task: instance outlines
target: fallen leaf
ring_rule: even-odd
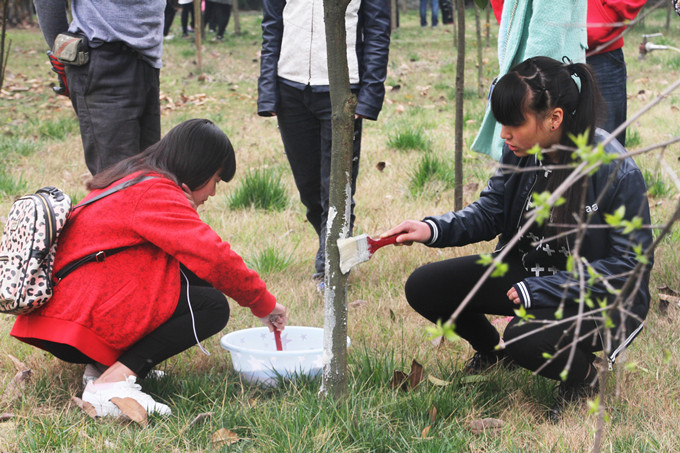
[[[434,423],[436,419],[437,414],[437,410],[435,406],[432,406],[429,411],[429,415],[431,423]]]
[[[208,412],[204,413],[200,413],[189,423],[188,427],[190,427],[203,422],[210,419],[215,414],[212,412]]]
[[[92,404],[72,395],[71,399],[79,408],[92,418],[96,418],[97,414],[96,410]]]
[[[470,423],[470,429],[473,434],[477,435],[481,434],[485,432],[495,433],[501,430],[504,426],[505,422],[499,419],[488,418],[481,419],[475,420]]]
[[[471,376],[466,376],[461,379],[461,383],[466,384],[476,383],[480,382],[484,382],[488,380],[489,379],[485,376],[481,375],[469,375]]]
[[[356,308],[360,308],[368,304],[368,302],[364,300],[358,300],[351,302],[349,305],[349,307]]]
[[[395,370],[392,379],[391,384],[391,388],[396,389],[400,389],[406,391],[408,390],[408,382],[409,376],[405,373],[399,370]]]
[[[428,436],[429,432],[431,428],[431,426],[428,426],[424,428],[421,433],[421,438],[426,439]]]
[[[17,358],[11,354],[7,354],[7,355],[12,361],[15,367],[19,372],[27,370],[29,370],[29,367]]]
[[[228,446],[241,440],[235,433],[224,428],[220,428],[220,429],[213,433],[211,437],[211,440],[214,447],[220,448],[224,446]]]
[[[396,320],[396,316],[392,309],[390,307],[389,311],[389,315],[392,322],[395,322]]]
[[[129,397],[123,398],[114,397],[109,400],[118,407],[125,416],[129,417],[133,421],[143,426],[146,426],[148,419],[148,414],[142,405],[134,399]]]
[[[0,415],[0,422],[5,422],[15,417],[16,416],[12,413],[3,413],[1,414]]]
[[[411,389],[415,388],[422,382],[424,374],[424,370],[422,365],[420,364],[414,359],[412,362],[411,370],[409,376],[409,385]]]
[[[380,172],[381,172],[385,169],[386,165],[387,164],[383,161],[381,161],[376,164],[376,169]]]
[[[398,84],[396,85],[391,86],[391,91],[395,92],[396,91],[400,90],[401,86],[401,85]]]
[[[428,381],[432,384],[436,386],[442,386],[440,387],[446,386],[450,384],[450,382],[437,378],[431,375],[428,375]]]
[[[404,105],[400,104],[395,107],[395,111],[398,113],[403,113],[405,112],[405,108]]]

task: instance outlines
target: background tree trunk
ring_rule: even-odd
[[[488,48],[490,47],[490,21],[491,11],[492,9],[490,4],[489,3],[486,7],[485,29],[485,47]]]
[[[454,156],[455,164],[454,210],[460,210],[463,206],[463,118],[464,84],[465,56],[465,0],[456,0],[458,21],[457,28],[457,53],[456,90],[456,106],[455,129],[455,151]]]
[[[473,4],[474,10],[476,27],[477,49],[478,65],[477,63],[478,70],[477,91],[480,98],[484,97],[483,80],[483,47],[481,29],[481,24],[479,8],[476,2]]]
[[[239,11],[238,0],[234,0],[233,3],[232,9],[232,13],[234,25],[234,34],[238,36],[239,35],[241,34],[241,28],[239,16]]]
[[[328,394],[336,398],[347,394],[347,349],[346,345],[347,329],[346,276],[340,273],[337,240],[348,235],[351,210],[351,183],[354,117],[357,101],[350,89],[346,44],[345,13],[350,0],[324,0],[324,12],[331,102],[332,138],[332,149],[329,206],[326,240],[326,264],[324,306],[324,350],[321,395]]]
[[[9,4],[8,5],[9,0],[3,0],[2,5],[2,21],[0,35],[0,89],[2,89],[4,82],[5,71],[9,55],[9,51],[11,46],[11,40],[6,49],[5,42],[6,36],[7,16]]]
[[[201,7],[201,0],[193,0],[194,12],[194,30],[196,49],[197,67],[199,72],[202,72],[202,42],[201,44],[202,39],[205,39],[205,31],[204,27],[202,23],[203,19]]]
[[[397,19],[398,9],[397,0],[391,0],[391,30],[393,31],[397,29]]]

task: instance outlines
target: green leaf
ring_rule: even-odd
[[[494,271],[492,272],[491,277],[502,277],[506,274],[509,269],[509,265],[506,263],[499,262],[501,263],[497,263],[497,264]]]
[[[493,261],[492,255],[488,254],[481,254],[479,259],[476,263],[481,265],[486,266],[490,265]]]
[[[566,380],[568,376],[568,371],[565,367],[565,369],[563,369],[559,376],[562,381],[566,381]]]
[[[543,354],[542,352],[542,357],[546,359],[547,360],[551,359],[553,356],[550,354],[546,352],[544,352]]]
[[[527,154],[536,156],[537,160],[541,161],[544,157],[542,152],[541,151],[541,147],[537,144],[527,151]]]
[[[534,315],[528,314],[524,306],[520,306],[520,308],[519,309],[515,309],[514,312],[518,317],[525,321],[528,321],[532,319],[536,319]]]
[[[481,9],[485,9],[488,5],[489,4],[489,0],[474,0],[476,5]]]
[[[563,308],[561,307],[556,311],[555,311],[554,315],[556,320],[561,320],[563,317]]]
[[[600,395],[598,395],[593,399],[595,400],[589,400],[588,399],[587,404],[589,408],[588,414],[590,415],[594,414],[599,411],[600,403]]]
[[[625,206],[622,205],[612,214],[605,213],[605,222],[613,227],[617,227],[621,226],[625,213]]]

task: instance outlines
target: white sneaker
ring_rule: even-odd
[[[149,395],[142,392],[140,384],[136,384],[136,376],[129,376],[126,380],[114,383],[96,385],[91,382],[88,383],[83,392],[81,399],[93,405],[96,411],[98,416],[111,416],[118,417],[122,414],[119,408],[109,400],[114,397],[123,398],[132,398],[138,402],[146,410],[148,414],[156,413],[160,415],[171,415],[171,410],[167,405],[157,402]]]
[[[98,368],[91,364],[87,364],[84,371],[83,378],[82,376],[83,387],[86,387],[89,382],[93,382],[101,376],[102,372],[100,372]],[[161,370],[155,370],[155,369],[148,372],[147,377],[151,377],[156,379],[160,379],[166,376],[165,372]]]

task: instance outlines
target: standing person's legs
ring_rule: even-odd
[[[427,4],[428,0],[420,0],[419,10],[420,14],[420,21],[421,27],[426,27],[427,25]]]
[[[438,0],[431,0],[431,19],[432,27],[434,27],[438,26],[439,5]]]
[[[302,203],[306,208],[306,217],[318,235],[321,234],[323,207],[321,199],[321,125],[319,119],[309,108],[307,100],[311,94],[311,89],[299,90],[279,82],[280,98],[279,107],[277,111],[277,119],[284,147]],[[330,116],[330,100],[328,110]]]
[[[172,1],[168,0],[166,3],[164,14],[164,25],[163,36],[167,36],[171,27],[173,21],[175,16],[176,11]]]
[[[415,270],[408,279],[405,285],[405,293],[409,304],[421,315],[434,323],[438,321],[446,322],[463,301],[488,268],[478,263],[479,255],[473,255],[427,264]],[[506,293],[513,285],[527,276],[519,260],[508,259],[509,270],[503,277],[488,278],[455,320],[455,332],[469,343],[475,351],[487,355],[493,353],[495,346],[499,344],[500,334],[487,318],[486,314],[501,315],[514,315],[514,310],[520,308],[508,299]]]
[[[604,99],[607,111],[604,120],[599,126],[608,132],[612,132],[627,119],[627,86],[626,84],[627,72],[623,51],[621,48],[612,51],[587,57],[586,61],[594,71],[597,84]],[[617,139],[621,144],[625,146],[625,139],[626,129],[617,135]]]
[[[90,50],[90,62],[83,66],[69,66],[67,72],[72,104],[78,116],[86,163],[90,171],[93,175],[126,158],[137,154],[160,139],[159,70],[140,59],[137,53],[119,43],[112,43]]]
[[[223,39],[224,34],[230,18],[232,5],[224,4],[218,3],[220,4],[215,4],[216,16],[217,16],[216,27],[216,39]]]
[[[188,37],[188,32],[189,16],[192,11],[194,7],[192,3],[182,4],[181,20],[182,32],[182,37]]]

